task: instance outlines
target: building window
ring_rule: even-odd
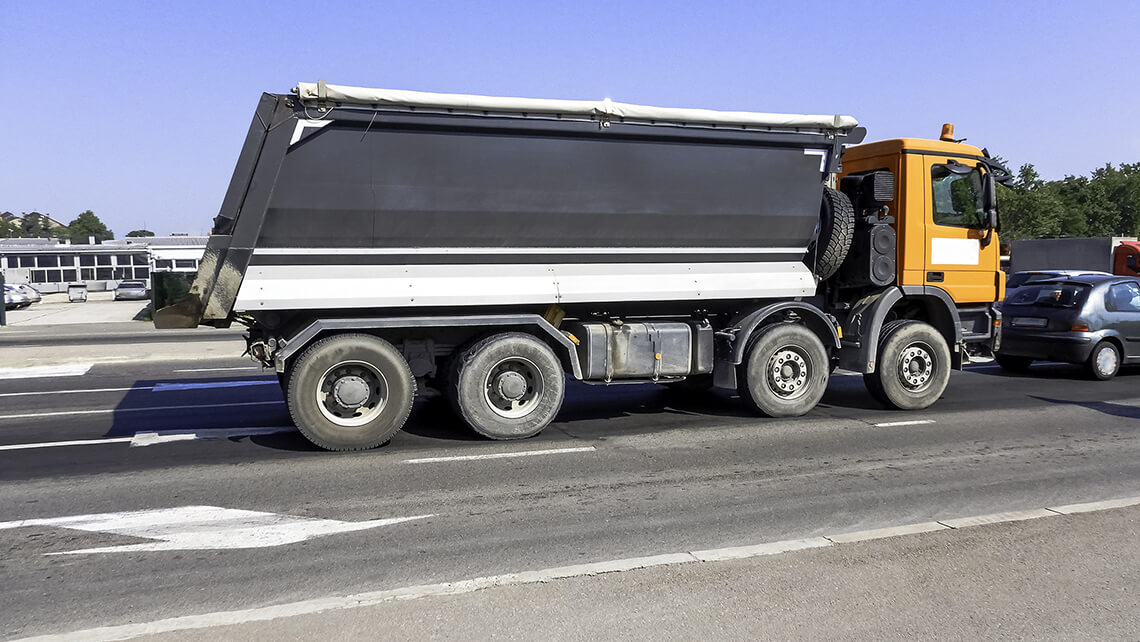
[[[115,255],[116,261],[117,266],[124,266],[131,265],[132,261],[132,255],[126,254]]]
[[[35,268],[35,256],[19,256],[19,267],[28,268]]]
[[[46,270],[31,270],[31,281],[35,283],[47,283]]]
[[[131,272],[130,268],[116,267],[114,270],[114,280],[123,280],[131,278],[130,276]]]
[[[144,266],[148,265],[148,256],[145,254],[134,254],[132,258],[133,265],[138,266]]]
[[[52,283],[58,283],[62,281],[61,270],[57,269],[50,269],[46,270],[47,282]]]
[[[112,257],[109,255],[105,255],[101,254],[96,256],[97,265],[102,266],[108,266],[112,265]]]
[[[66,282],[72,282],[76,280],[77,271],[74,269],[63,269],[63,280]]]
[[[173,261],[169,259],[155,259],[155,270],[172,269],[173,265]]]
[[[112,280],[113,273],[112,268],[107,268],[101,267],[96,269],[96,276],[97,280]]]
[[[91,281],[95,280],[95,268],[82,268],[80,269],[82,280],[87,281]]]
[[[41,255],[37,257],[37,267],[46,268],[59,267],[59,261],[60,257],[56,255]]]
[[[149,278],[149,268],[145,267],[135,267],[134,270],[134,279],[145,279]]]
[[[90,254],[84,254],[79,256],[80,266],[91,267],[95,265],[95,256]]]
[[[197,261],[192,259],[176,259],[175,262],[175,267],[182,268],[197,269]]]

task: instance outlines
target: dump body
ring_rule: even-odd
[[[624,115],[583,108],[578,101],[526,101],[487,106],[458,98],[416,107],[415,92],[398,92],[404,103],[378,106],[356,102],[342,93],[322,104],[285,95],[263,96],[210,241],[195,290],[202,299],[199,310],[186,310],[179,323],[223,322],[234,313],[270,310],[482,306],[811,296],[816,281],[801,260],[817,226],[820,198],[827,173],[837,168],[841,142],[856,142],[862,134],[850,117],[810,117],[625,106]],[[542,113],[541,108],[578,108],[570,113]]]

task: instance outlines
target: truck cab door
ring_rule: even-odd
[[[996,276],[1000,261],[997,236],[989,230],[983,199],[983,173],[971,161],[939,156],[927,156],[925,161],[926,227],[926,263],[923,284],[943,288],[959,304],[994,302],[998,298],[999,280]],[[982,247],[987,237],[990,243]]]

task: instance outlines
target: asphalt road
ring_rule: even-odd
[[[243,359],[95,366],[80,377],[0,378],[0,637],[17,637],[596,561],[808,537],[829,533],[1140,494],[1139,372],[1127,372],[1109,383],[1084,380],[1072,366],[1038,366],[1025,376],[1009,376],[990,365],[954,375],[945,397],[927,412],[887,412],[867,397],[859,376],[834,376],[824,403],[806,417],[785,421],[757,419],[731,394],[689,395],[653,386],[571,386],[559,421],[535,439],[508,443],[481,441],[462,428],[439,399],[421,400],[407,428],[387,446],[367,453],[331,454],[316,450],[289,428],[290,422],[274,378]],[[409,517],[416,519],[269,548],[110,552],[69,555],[55,553],[152,541],[127,535],[35,524],[5,529],[2,522],[205,505],[349,522]],[[561,452],[514,458],[470,458],[539,450]],[[57,442],[92,442],[79,445],[20,448]]]

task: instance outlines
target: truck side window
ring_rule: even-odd
[[[976,169],[965,175],[951,173],[945,165],[932,166],[933,222],[938,225],[976,229],[985,228],[982,196],[982,178],[980,172]]]

